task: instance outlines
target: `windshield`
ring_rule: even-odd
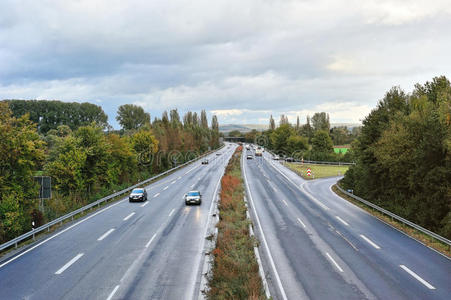
[[[131,192],[135,194],[140,194],[144,193],[144,190],[142,189],[135,189]]]
[[[190,192],[189,191],[188,196],[200,196],[200,192]]]

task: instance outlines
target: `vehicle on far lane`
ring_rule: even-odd
[[[209,164],[209,163],[208,159],[203,159],[205,160],[202,160],[201,164]]]
[[[142,202],[147,201],[147,193],[146,189],[142,188],[137,188],[133,189],[129,196],[129,202],[140,201]]]
[[[279,160],[280,158],[280,156],[278,155],[274,155],[273,159],[275,160]]]
[[[185,204],[187,205],[192,204],[196,204],[201,205],[202,197],[200,191],[194,190],[193,191],[189,191],[188,193],[184,195]]]
[[[253,159],[253,155],[247,155],[247,159]]]

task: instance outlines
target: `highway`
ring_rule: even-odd
[[[81,219],[69,225],[42,241],[34,243],[12,257],[0,262],[0,299],[197,299],[201,277],[201,270],[204,260],[203,249],[207,232],[207,224],[210,220],[219,185],[224,169],[236,146],[228,145],[219,151],[223,155],[209,154],[209,165],[202,165],[200,160],[181,169],[147,186],[148,201],[143,203],[129,203],[127,197]],[[201,206],[186,206],[182,196],[191,189],[201,190],[203,198]]]
[[[243,155],[242,166],[255,232],[260,242],[259,251],[271,294],[276,299],[451,299],[451,260],[407,236],[345,200],[335,195],[330,188],[338,178],[319,179],[312,181],[306,181],[289,170],[265,152],[263,157],[248,160]]]

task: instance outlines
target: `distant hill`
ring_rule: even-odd
[[[243,133],[249,132],[255,129],[259,131],[267,130],[268,129],[268,125],[262,124],[227,124],[223,125],[219,125],[219,131],[225,133],[227,133],[234,130],[237,130]],[[356,123],[331,123],[331,128],[336,127],[340,127],[345,126],[350,130],[355,127],[359,127],[363,125]]]

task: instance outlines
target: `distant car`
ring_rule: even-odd
[[[217,151],[216,156],[220,156],[221,154],[222,153],[218,152]]]
[[[278,155],[274,155],[273,159],[275,160],[279,160],[280,158],[280,156]]]
[[[202,196],[200,192],[201,191],[194,190],[192,191],[190,191],[186,194],[184,196],[185,203],[186,205],[191,204],[198,204],[200,205],[202,200]]]
[[[284,160],[287,162],[294,162],[295,160],[295,159],[291,157],[288,157]]]
[[[253,155],[247,155],[247,159],[253,159]]]
[[[129,196],[129,202],[141,201],[142,202],[147,201],[147,193],[146,189],[140,188],[135,188],[137,189],[133,189]]]
[[[203,159],[205,160],[202,160],[201,164],[209,164],[209,160],[207,159]]]

